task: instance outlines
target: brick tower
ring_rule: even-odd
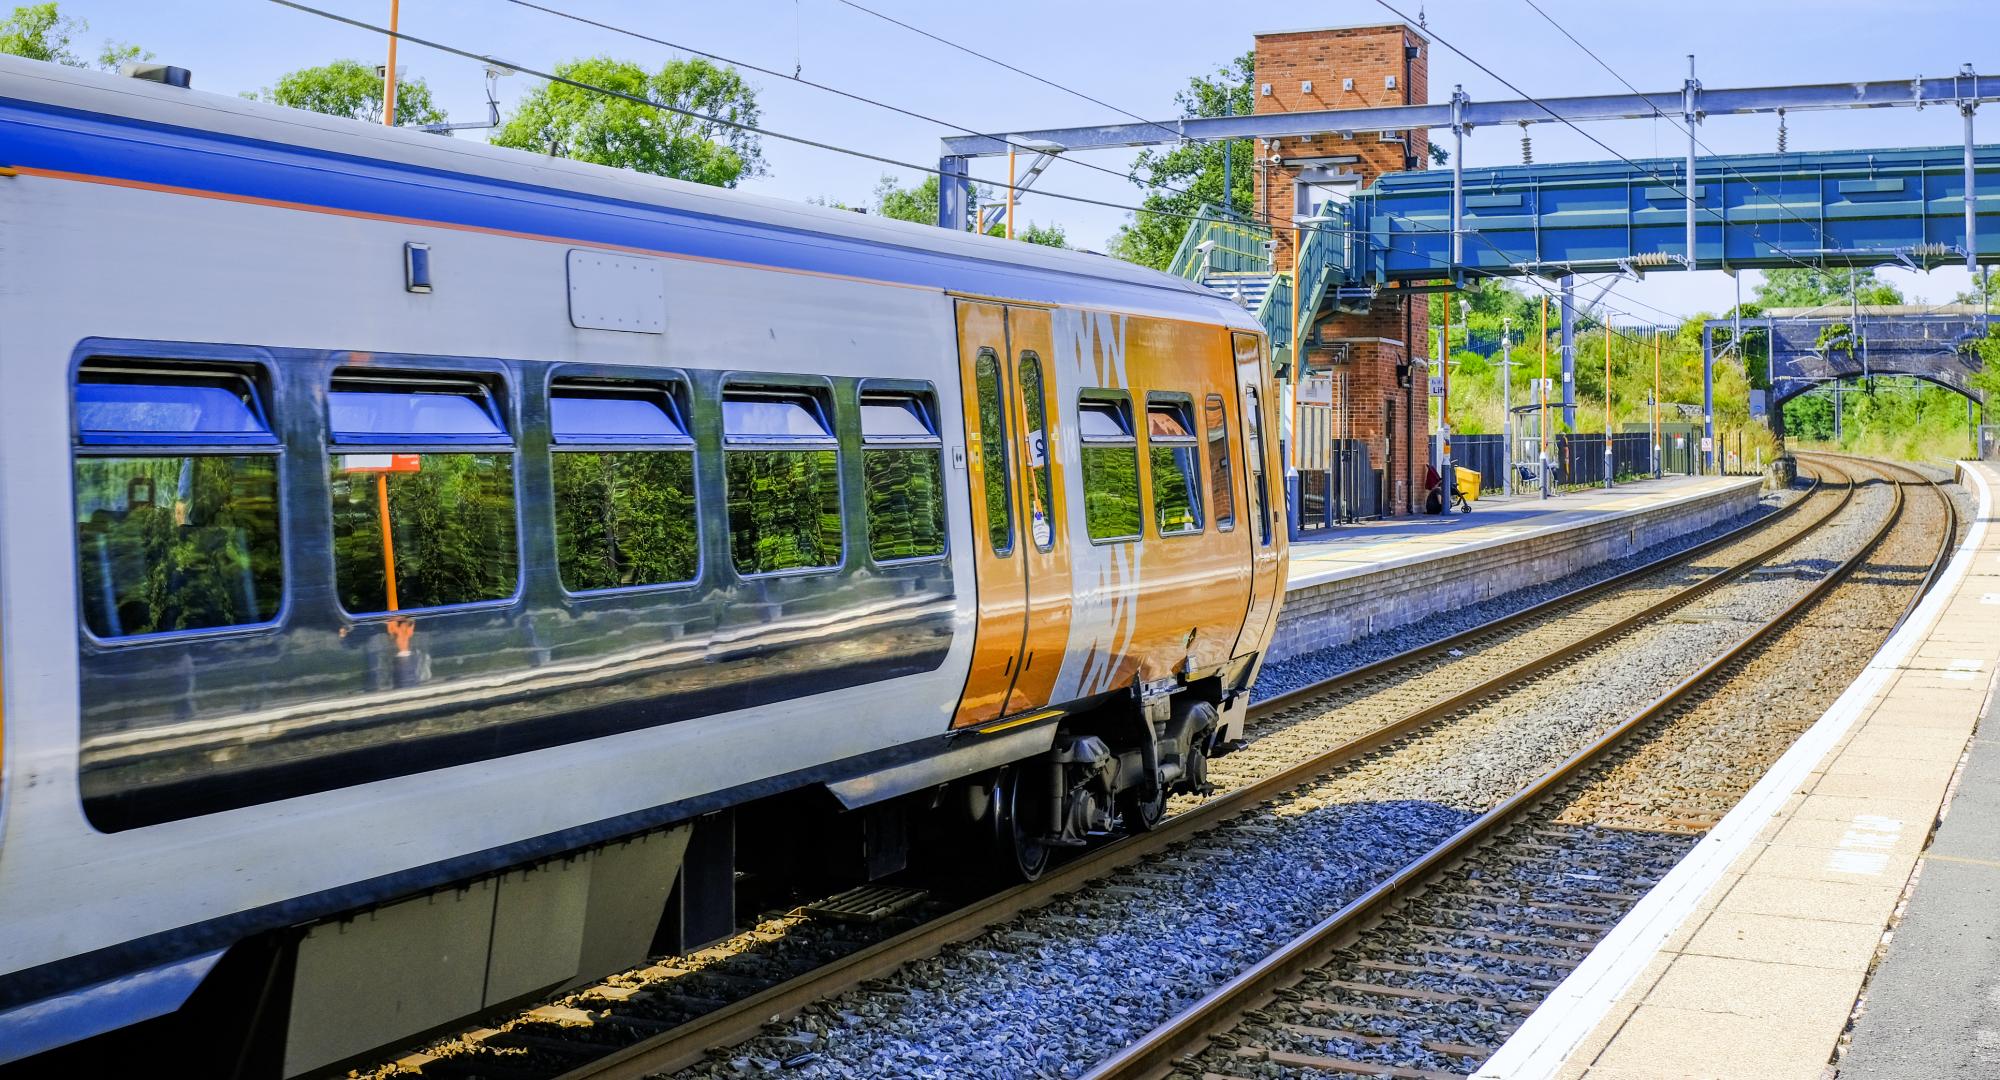
[[[1420,359],[1428,353],[1427,303],[1422,296],[1392,297],[1384,294],[1366,315],[1336,314],[1318,318],[1316,344],[1306,347],[1292,375],[1295,386],[1314,374],[1345,373],[1348,401],[1344,403],[1354,436],[1368,445],[1371,465],[1383,473],[1382,512],[1402,514],[1420,508],[1428,456],[1428,391],[1424,368],[1408,364],[1413,351]],[[1255,35],[1255,110],[1258,114],[1427,103],[1427,38],[1404,23],[1272,32]],[[1427,130],[1359,131],[1259,141],[1255,196],[1260,217],[1275,227],[1275,268],[1289,272],[1294,264],[1293,222],[1311,216],[1313,206],[1367,184],[1381,174],[1425,167],[1429,159]],[[1343,405],[1333,388],[1333,405]],[[1301,325],[1314,321],[1301,312]]]

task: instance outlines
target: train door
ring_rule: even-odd
[[[1023,647],[1012,696],[1018,710],[1048,706],[1068,647],[1072,584],[1062,501],[1065,488],[1055,382],[1046,359],[1053,349],[1051,314],[1047,309],[1012,307],[1007,309],[1007,334],[1013,357],[1013,405],[1010,411],[1020,469],[1017,487],[1024,535],[1018,546],[1027,572],[1027,614]]]
[[[1246,530],[1253,554],[1252,599],[1236,649],[1237,656],[1262,647],[1283,590],[1283,518],[1272,489],[1271,459],[1265,436],[1266,381],[1260,339],[1254,334],[1236,333],[1233,337],[1243,443],[1250,527]]]
[[[1018,712],[1023,706],[1014,690],[1027,624],[1028,569],[1023,547],[1033,547],[1019,528],[1017,485],[1018,457],[1010,432],[1015,411],[1009,409],[1011,374],[1006,308],[1001,305],[960,300],[956,306],[966,438],[966,461],[975,553],[977,617],[971,666],[953,727],[975,725]]]

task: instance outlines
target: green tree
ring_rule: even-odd
[[[1232,174],[1226,205],[1238,214],[1248,218],[1252,207],[1254,146],[1249,139],[1221,143],[1187,143],[1142,151],[1133,163],[1133,181],[1149,189],[1133,219],[1119,230],[1109,245],[1113,256],[1156,268],[1166,268],[1181,242],[1191,217],[1205,204],[1224,205],[1223,181],[1225,154],[1230,155]],[[1175,97],[1184,118],[1244,115],[1253,112],[1254,51],[1240,55],[1208,76],[1197,76]]]
[[[1904,303],[1904,298],[1894,286],[1879,279],[1873,269],[1861,268],[1824,269],[1782,268],[1767,271],[1755,292],[1756,304],[1761,308],[1843,305],[1857,302],[1862,305],[1889,305]]]
[[[380,124],[384,109],[384,78],[374,68],[352,59],[343,59],[321,66],[293,71],[281,77],[275,87],[264,90],[262,100],[294,108]],[[430,90],[422,79],[397,81],[396,123],[400,126],[422,126],[447,122],[447,114],[435,104]]]
[[[15,7],[10,17],[0,23],[0,53],[80,68],[92,66],[72,50],[72,43],[89,29],[86,20],[62,15],[56,2]],[[125,61],[151,59],[153,54],[135,45],[108,40],[101,48],[95,60],[96,67],[113,72]]]
[[[560,77],[701,115],[695,116],[554,82],[528,94],[512,117],[496,132],[492,143],[727,188],[766,171],[758,135],[734,124],[755,126],[760,118],[755,92],[735,69],[699,59],[670,61],[651,73],[634,62],[596,57],[567,61],[555,69]]]
[[[900,186],[892,176],[884,175],[879,181],[873,193],[874,210],[880,216],[925,224],[935,224],[938,214],[940,179],[935,175],[929,175],[913,189]],[[1018,230],[1015,239],[1038,245],[1060,248],[1067,247],[1066,233],[1060,224],[1044,226],[1033,222]],[[966,227],[970,228],[978,207],[986,194],[977,184],[970,186],[967,201],[968,212]],[[1001,236],[1005,233],[1004,223],[986,231],[988,235]],[[831,203],[838,208],[845,208],[843,204]]]

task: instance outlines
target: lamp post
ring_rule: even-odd
[[[397,57],[399,13],[399,0],[390,0],[389,32],[387,46],[387,65],[384,76],[384,105],[383,118],[386,126],[395,126],[397,77]]]
[[[1608,321],[1604,325],[1604,479],[1603,483],[1606,488],[1612,487],[1615,468],[1612,425],[1613,421],[1611,348],[1612,331]]]
[[[1502,363],[1503,419],[1503,490],[1511,494],[1513,488],[1512,449],[1514,434],[1511,407],[1511,355],[1510,350],[1511,316],[1503,316],[1502,341]]]

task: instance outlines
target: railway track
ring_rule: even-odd
[[[1582,658],[1766,564],[1849,506],[1855,494],[1838,464],[1822,467],[1829,478],[1779,512],[1692,549],[1467,631],[1267,702],[1253,714],[1260,743],[1273,737],[1290,745],[1272,755],[1232,755],[1217,761],[1248,763],[1227,776],[1234,789],[1204,802],[1176,806],[1178,813],[1154,832],[1110,844],[1030,885],[1008,890],[855,951],[806,974],[754,992],[693,1019],[678,1022],[722,994],[693,983],[671,989],[651,982],[644,971],[497,1033],[478,1033],[465,1048],[423,1068],[424,1075],[491,1076],[643,1076],[699,1063],[710,1050],[757,1036],[774,1017],[784,1017],[982,934],[1028,910],[1199,837],[1202,845],[1257,844],[1258,831],[1252,825],[1210,833],[1249,809],[1390,745],[1431,723],[1465,712]],[[1402,704],[1395,720],[1355,719],[1355,705],[1386,693]],[[1395,689],[1422,684],[1414,698]]]
[[[1921,597],[1949,556],[1957,529],[1955,503],[1934,481],[1898,466],[1860,463],[1893,480],[1894,507],[1862,548],[1700,670],[1380,884],[1086,1074],[1095,1080],[1186,1074],[1221,1080],[1299,1076],[1372,1076],[1432,1080],[1468,1075],[1646,892],[1706,833],[1818,713],[1819,700],[1787,703],[1768,691],[1797,674],[1802,658],[1826,666],[1829,630],[1861,630],[1831,643],[1848,669],[1822,689],[1835,694]],[[1903,492],[1911,487],[1931,493],[1913,510]],[[1852,605],[1833,603],[1841,591],[1855,592]]]

